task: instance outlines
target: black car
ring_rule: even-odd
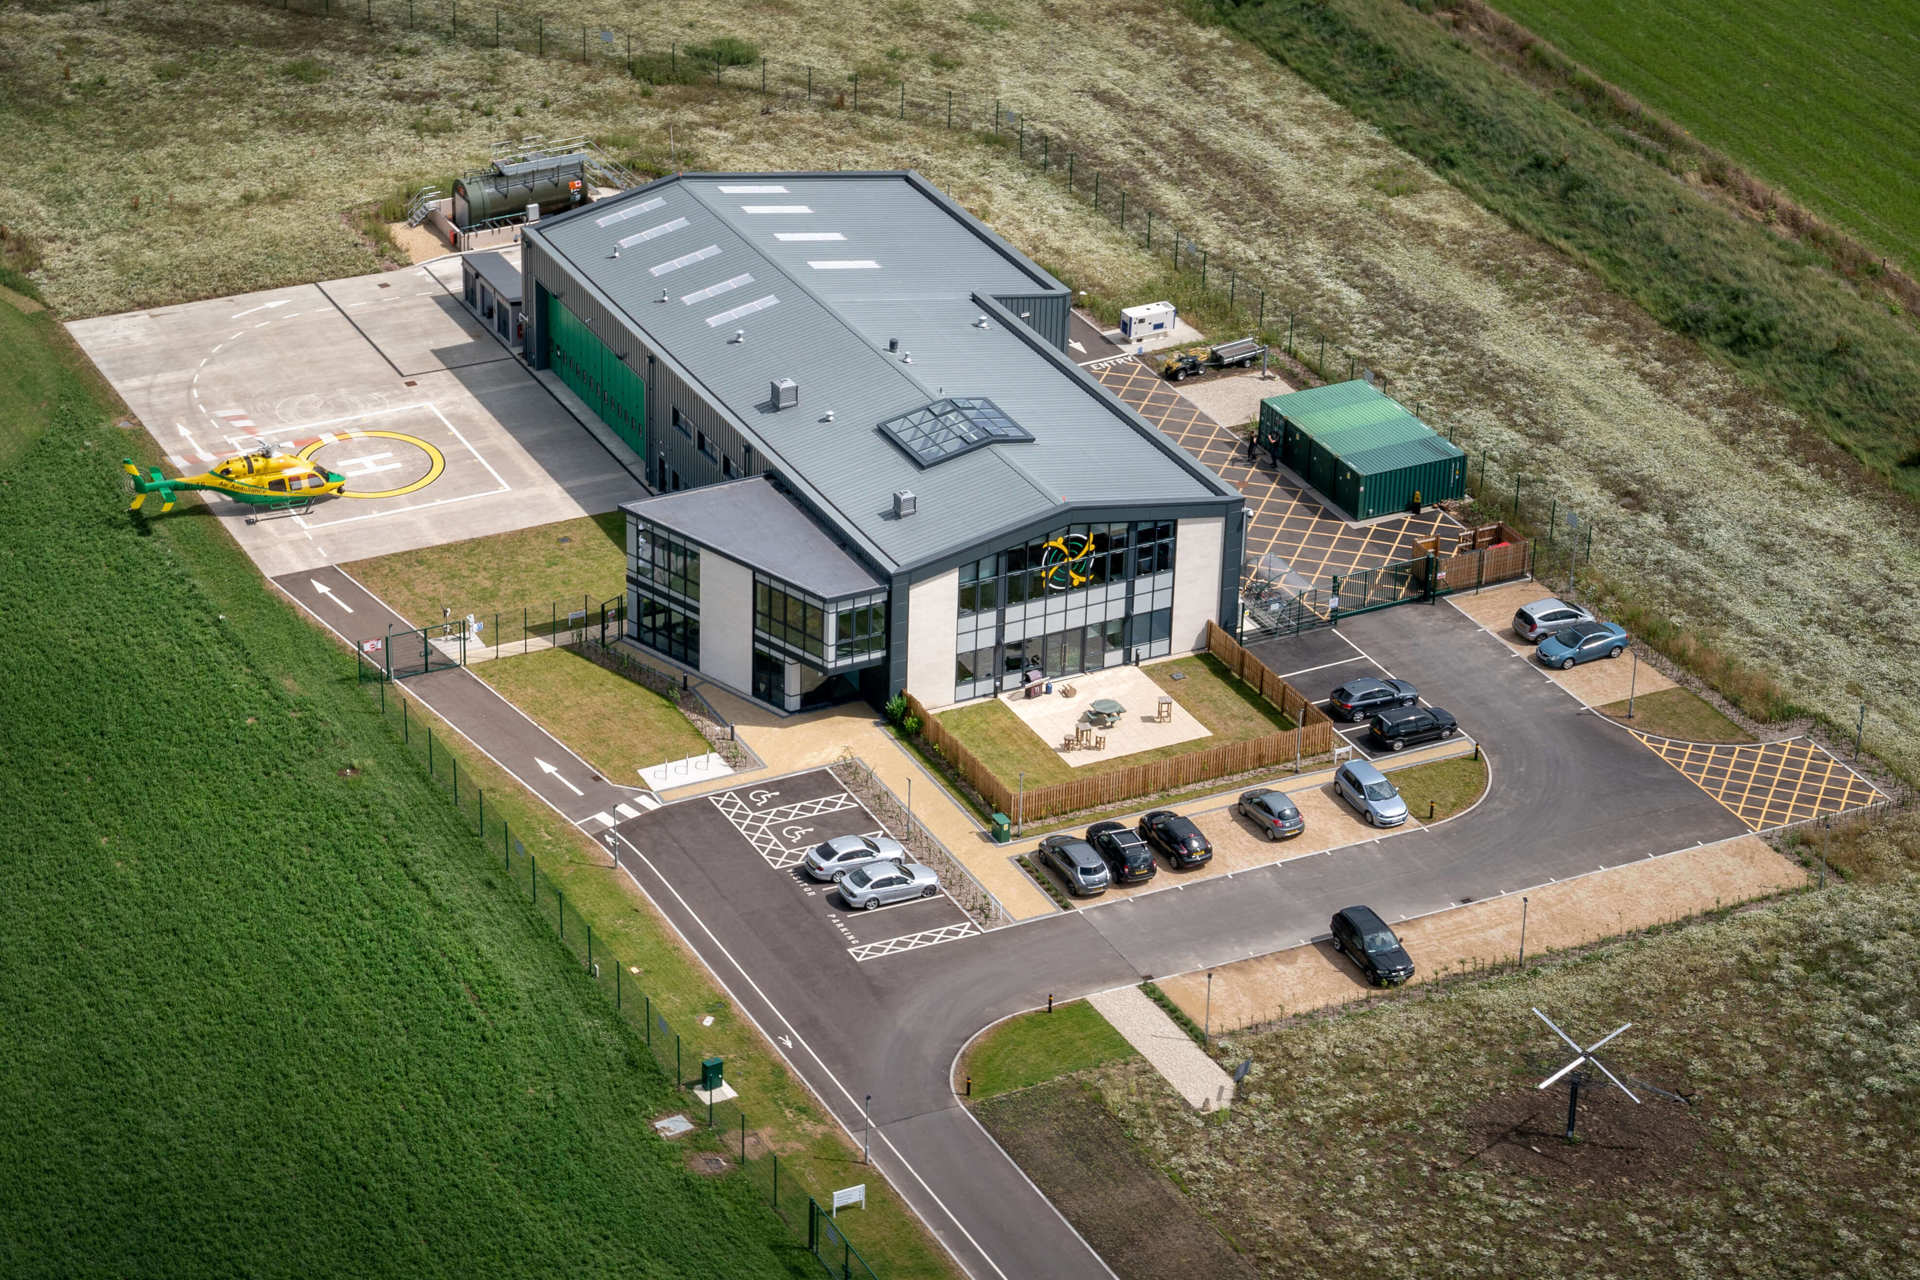
[[[1410,745],[1451,737],[1458,732],[1457,723],[1451,714],[1440,708],[1415,706],[1388,710],[1375,714],[1369,722],[1369,736],[1374,745],[1385,750],[1399,751]]]
[[[1109,871],[1101,855],[1084,841],[1069,834],[1059,834],[1045,837],[1039,844],[1039,858],[1062,876],[1070,893],[1076,896],[1096,896],[1105,892],[1110,882]]]
[[[1200,865],[1210,860],[1213,852],[1211,844],[1193,822],[1172,811],[1159,810],[1146,813],[1137,827],[1138,834],[1149,844],[1166,856],[1176,869],[1185,869]]]
[[[1355,723],[1381,710],[1414,705],[1418,698],[1416,688],[1404,680],[1357,677],[1335,688],[1328,697],[1329,713],[1336,718]]]
[[[1413,962],[1390,927],[1367,906],[1351,906],[1335,914],[1331,923],[1332,945],[1354,962],[1371,983],[1377,985],[1397,985],[1411,979],[1415,970]]]
[[[1286,793],[1277,789],[1259,788],[1242,793],[1238,802],[1238,811],[1264,833],[1270,841],[1297,836],[1304,830],[1304,821],[1297,806]]]
[[[1151,879],[1158,872],[1151,849],[1138,834],[1121,823],[1109,821],[1095,824],[1086,832],[1086,839],[1104,858],[1115,883],[1136,883]]]

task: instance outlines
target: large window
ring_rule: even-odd
[[[1058,676],[1170,653],[1175,521],[1073,525],[960,567],[955,679],[957,699],[980,696],[1016,686],[1029,669]]]
[[[698,611],[684,608],[674,602],[658,599],[642,589],[635,593],[632,613],[634,638],[641,644],[691,666],[699,666],[700,646]]]
[[[877,592],[827,601],[763,574],[755,574],[755,637],[766,647],[793,655],[819,670],[864,665],[885,656],[886,649],[887,593]]]
[[[639,643],[690,665],[699,666],[700,549],[664,528],[629,517],[628,539],[629,575],[629,611],[633,635]]]

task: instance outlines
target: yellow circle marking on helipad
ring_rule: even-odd
[[[297,456],[311,463],[314,454],[328,445],[355,439],[375,438],[390,439],[415,446],[427,454],[431,464],[424,476],[406,485],[381,491],[343,490],[339,496],[363,500],[388,498],[410,494],[428,486],[444,472],[446,464],[444,456],[435,445],[410,434],[378,429],[365,429],[332,433],[300,449]]]

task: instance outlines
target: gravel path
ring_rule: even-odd
[[[1229,1104],[1233,1090],[1231,1078],[1156,1004],[1136,986],[1090,996],[1090,1003],[1131,1043],[1194,1108],[1205,1111]]]

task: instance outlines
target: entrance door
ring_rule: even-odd
[[[785,665],[783,661],[766,654],[756,649],[753,654],[752,677],[752,692],[754,697],[776,707],[785,708]]]

